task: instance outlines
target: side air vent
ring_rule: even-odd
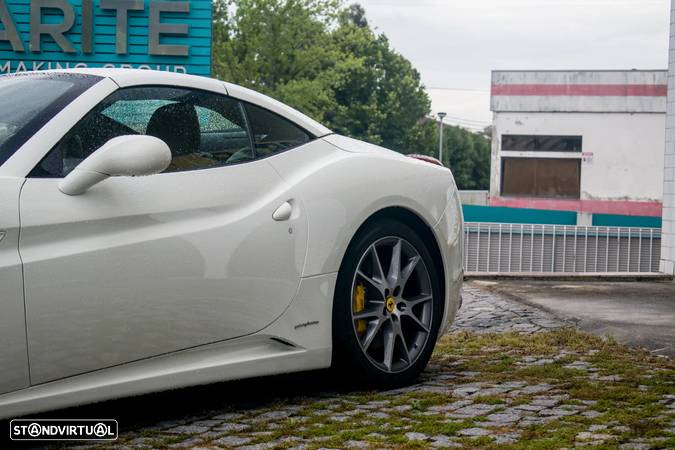
[[[270,338],[270,339],[277,342],[289,347],[293,348],[297,347],[295,345],[289,342],[282,339],[275,337]]]

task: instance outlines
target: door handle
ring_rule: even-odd
[[[293,206],[290,201],[286,201],[276,209],[272,216],[275,221],[285,221],[291,218],[293,210]]]

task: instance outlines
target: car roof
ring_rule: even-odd
[[[252,103],[272,111],[289,119],[317,137],[332,134],[332,131],[320,123],[293,108],[265,95],[247,88],[234,84],[207,77],[166,71],[139,69],[115,68],[75,68],[40,72],[73,73],[110,78],[121,87],[127,87],[139,85],[157,84],[162,85],[175,85],[219,92],[225,88],[225,93],[241,100]]]

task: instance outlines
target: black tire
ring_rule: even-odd
[[[382,388],[387,388],[405,385],[415,380],[427,365],[435,345],[443,315],[443,290],[437,269],[426,244],[411,227],[399,221],[390,219],[377,219],[360,230],[351,242],[343,260],[338,275],[334,299],[332,327],[333,341],[333,369],[341,374],[343,380],[347,382],[355,381],[362,385],[366,384]],[[431,286],[432,294],[432,311],[431,324],[427,338],[413,362],[408,367],[394,373],[377,366],[365,353],[361,346],[352,315],[352,307],[353,285],[357,268],[362,257],[375,242],[388,237],[402,238],[416,250],[424,263]]]

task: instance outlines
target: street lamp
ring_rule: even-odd
[[[439,125],[440,128],[439,133],[439,159],[442,165],[443,163],[443,122],[444,118],[448,115],[444,112],[440,112],[439,111],[438,116],[440,120]]]

